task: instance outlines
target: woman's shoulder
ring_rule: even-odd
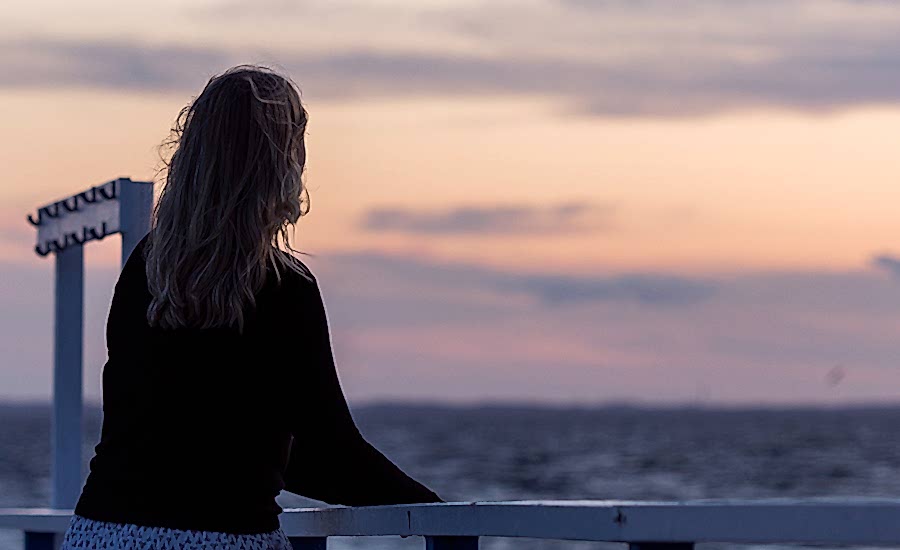
[[[117,287],[131,283],[136,283],[140,281],[145,285],[145,250],[149,237],[149,233],[139,241],[129,253],[127,258],[121,268],[117,283]]]
[[[276,259],[272,260],[268,269],[266,283],[258,295],[257,306],[261,315],[274,319],[288,321],[285,326],[296,327],[305,322],[311,322],[315,313],[321,306],[321,296],[316,278],[305,263],[288,252],[279,251]]]
[[[314,274],[307,264],[295,255],[289,252],[276,248],[275,253],[269,262],[268,269],[269,280],[277,287],[284,287],[289,290],[308,291],[312,289],[317,289],[318,283]]]

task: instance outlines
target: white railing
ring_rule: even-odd
[[[320,550],[326,548],[327,538],[333,536],[421,536],[426,538],[426,548],[434,550],[470,550],[478,548],[478,537],[521,537],[543,539],[618,542],[640,550],[683,550],[702,542],[769,544],[880,545],[900,545],[900,499],[814,499],[808,500],[646,502],[605,501],[530,501],[451,503],[365,507],[344,507],[309,509],[288,509],[281,515],[281,526],[297,550]],[[0,527],[25,532],[25,550],[50,550],[69,522],[72,512],[46,509],[0,509]]]

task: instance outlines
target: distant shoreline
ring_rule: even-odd
[[[517,401],[439,402],[430,401],[384,400],[361,401],[357,402],[351,400],[351,409],[360,412],[398,411],[472,412],[477,411],[570,413],[589,412],[734,412],[842,412],[865,411],[900,411],[900,400],[892,402],[822,404],[808,403],[764,403],[752,404],[706,403],[686,402],[680,403],[602,402],[594,404]],[[52,402],[35,400],[0,400],[0,409],[30,409],[35,410],[50,409]],[[87,402],[84,410],[89,413],[100,410],[100,403]]]

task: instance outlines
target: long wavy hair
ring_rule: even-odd
[[[306,159],[304,136],[308,118],[295,83],[267,67],[242,65],[211,78],[199,96],[182,109],[163,148],[171,155],[164,155],[160,174],[166,181],[153,213],[153,226],[144,249],[148,287],[153,298],[147,312],[148,324],[166,329],[228,327],[243,331],[248,310],[255,306],[257,293],[263,288],[270,266],[280,282],[282,268],[309,276],[301,262],[278,246],[297,252],[290,245],[289,230],[310,207],[302,177]]]

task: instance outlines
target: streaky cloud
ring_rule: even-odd
[[[606,229],[610,226],[614,208],[610,205],[600,205],[584,202],[571,202],[557,205],[543,206],[511,205],[483,206],[462,206],[446,210],[430,212],[396,207],[385,207],[375,208],[366,212],[360,223],[361,228],[372,231],[386,231],[443,235],[488,235],[492,234],[515,235],[547,234],[596,231]]]
[[[645,305],[660,306],[685,306],[701,302],[712,296],[716,288],[715,283],[705,280],[658,274],[630,274],[621,276],[607,277],[537,276],[526,276],[518,278],[514,285],[550,304],[585,303],[601,301],[631,302]]]
[[[592,275],[558,273],[539,268],[531,271],[505,271],[472,264],[445,262],[368,252],[332,254],[322,259],[340,272],[352,272],[376,279],[390,279],[398,282],[435,284],[450,288],[464,289],[504,296],[527,295],[539,303],[550,306],[564,306],[605,302],[622,302],[654,307],[688,306],[706,301],[716,293],[719,284],[714,280],[700,277],[689,277],[663,273],[598,274]]]
[[[149,45],[126,41],[91,39],[65,39],[46,37],[0,41],[0,88],[30,88],[77,87],[131,91],[145,91],[158,92],[194,90],[217,71],[228,67],[236,58],[230,51],[221,48],[180,45]]]
[[[883,270],[891,275],[900,279],[900,256],[896,256],[888,254],[881,254],[872,258],[872,265]]]
[[[435,96],[524,95],[554,97],[575,112],[606,116],[694,116],[758,107],[773,107],[819,112],[864,105],[900,103],[900,39],[900,30],[867,37],[846,32],[832,38],[848,41],[848,48],[835,48],[832,42],[812,36],[797,43],[765,44],[766,56],[720,55],[714,42],[703,54],[670,54],[658,43],[645,57],[607,59],[581,56],[563,57],[523,55],[512,52],[491,56],[437,51],[364,49],[358,46],[326,51],[269,50],[208,45],[147,44],[125,40],[63,39],[36,36],[0,41],[0,88],[98,88],[128,91],[195,92],[209,76],[239,62],[268,62],[287,69],[310,96],[331,99]]]

